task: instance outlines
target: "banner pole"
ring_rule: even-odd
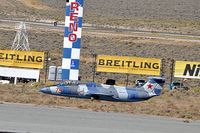
[[[49,59],[49,51],[44,52],[46,53],[45,66],[45,84],[47,80],[48,66],[49,61],[48,63]]]
[[[174,63],[175,63],[174,59],[171,60],[171,64],[170,77],[170,84],[172,84],[173,80],[174,67]]]

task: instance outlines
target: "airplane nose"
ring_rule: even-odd
[[[51,87],[46,87],[41,89],[40,88],[40,92],[45,93],[51,93],[50,88]]]

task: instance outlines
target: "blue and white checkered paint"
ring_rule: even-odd
[[[64,43],[63,50],[62,69],[62,80],[78,80],[79,71],[80,57],[81,38],[82,26],[83,8],[83,6],[84,0],[66,0],[66,11],[65,24]]]

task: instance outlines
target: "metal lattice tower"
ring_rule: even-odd
[[[17,24],[16,27],[17,32],[12,46],[11,49],[13,50],[17,50],[30,51],[29,43],[28,38],[27,28],[24,22],[20,22],[20,24]]]

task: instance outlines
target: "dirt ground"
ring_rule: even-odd
[[[39,88],[44,85],[36,84],[32,85],[28,84],[26,85],[20,85],[16,86],[10,85],[0,85],[0,103],[3,104],[4,102],[25,103],[30,103],[38,105],[47,105],[51,107],[58,107],[58,108],[62,106],[67,107],[75,107],[83,109],[87,109],[95,111],[113,112],[117,112],[135,114],[151,115],[164,116],[176,118],[180,118],[188,122],[191,120],[200,120],[200,93],[199,88],[192,89],[187,91],[186,90],[180,91],[175,90],[170,92],[166,90],[164,90],[161,96],[150,99],[146,101],[140,102],[122,102],[124,103],[119,102],[97,101],[86,100],[73,98],[69,99],[69,98],[53,96],[42,94],[38,92]]]
[[[178,60],[199,61],[200,39],[198,36],[186,36],[166,35],[151,33],[137,33],[129,31],[123,31],[92,29],[88,29],[83,29],[81,56],[80,74],[83,80],[91,80],[92,78],[93,60],[92,53],[106,55],[132,56],[164,59],[163,66],[165,67],[163,73],[169,83],[171,65],[171,59]],[[50,65],[61,65],[62,52],[63,42],[63,28],[53,28],[43,27],[43,28],[30,25],[31,28],[28,32],[29,36],[29,40],[30,46],[32,50],[41,51],[50,51],[51,60]],[[5,24],[1,23],[0,34],[1,45],[1,49],[6,49],[11,47],[15,36],[14,25]],[[101,82],[105,82],[106,78],[110,78],[119,79],[116,81],[123,85],[126,81],[126,75],[120,74],[111,74],[101,73],[96,76],[96,81]],[[129,75],[130,85],[132,85],[135,79],[146,77],[142,75]],[[193,80],[198,84],[199,83],[197,80]]]

